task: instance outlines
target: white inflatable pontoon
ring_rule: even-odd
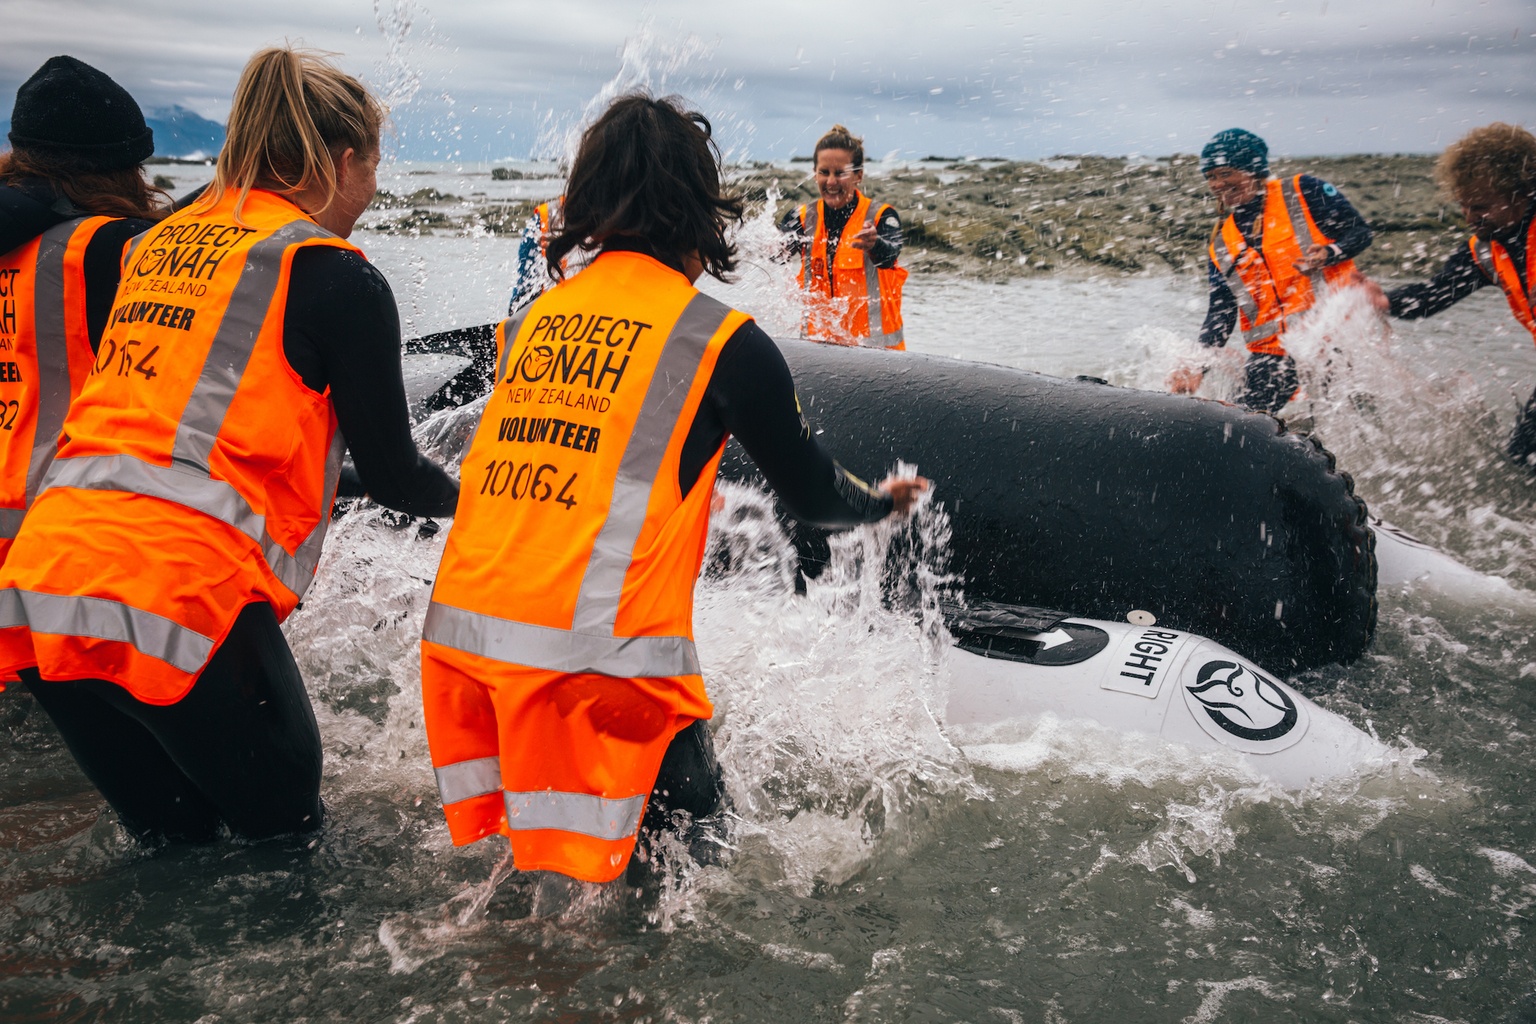
[[[1289,789],[1302,789],[1313,783],[1366,770],[1385,761],[1389,749],[1339,715],[1322,708],[1243,657],[1206,638],[1151,623],[1144,625],[1075,618],[1045,611],[997,605],[984,605],[948,616],[958,647],[950,652],[950,690],[945,720],[954,725],[980,725],[1053,713],[1061,718],[1090,720],[1108,728],[1151,735],[1195,749],[1223,748],[1238,752],[1260,774]]]

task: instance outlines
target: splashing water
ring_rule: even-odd
[[[1422,356],[1408,355],[1396,329],[1375,314],[1363,289],[1345,287],[1328,294],[1286,333],[1286,346],[1296,359],[1301,386],[1297,399],[1279,414],[1291,429],[1316,434],[1349,474],[1374,513],[1438,548],[1456,550],[1472,566],[1516,581],[1536,577],[1536,500],[1528,471],[1511,463],[1502,452],[1506,428],[1485,402],[1486,384],[1452,359],[1444,367],[1426,364]],[[1107,375],[1121,385],[1163,391],[1168,372],[1178,366],[1203,365],[1208,369],[1200,394],[1231,401],[1241,389],[1245,352],[1234,342],[1221,349],[1202,348],[1189,336],[1163,327],[1141,326],[1129,334],[1129,358],[1116,363]]]
[[[1308,368],[1304,377],[1313,428],[1352,475],[1374,512],[1437,546],[1471,553],[1470,564],[1521,580],[1536,574],[1536,534],[1531,530],[1533,507],[1529,471],[1512,464],[1503,453],[1505,430],[1485,403],[1478,380],[1459,367],[1429,372],[1404,362],[1396,353],[1393,333],[1373,315],[1361,290],[1346,288],[1328,297],[1300,327],[1296,340],[1298,363]]]
[[[802,336],[801,316],[804,305],[804,294],[798,283],[799,261],[786,256],[784,235],[779,231],[774,213],[781,196],[776,186],[768,189],[765,203],[749,209],[749,214],[736,229],[731,239],[737,247],[738,267],[732,283],[724,284],[706,276],[700,277],[697,287],[743,311],[750,313],[762,328],[774,337],[793,338]]]
[[[938,603],[955,582],[946,572],[948,518],[928,502],[906,521],[871,525],[833,537],[831,565],[797,598],[794,593],[794,550],[778,526],[766,494],[723,482],[724,509],[712,517],[707,576],[698,596],[696,633],[717,706],[717,740],[735,810],[742,821],[742,855],[754,873],[768,871],[804,890],[817,881],[840,882],[862,869],[877,846],[899,846],[945,794],[979,795],[962,756],[942,733],[947,642]]]
[[[673,42],[665,42],[655,33],[651,20],[647,18],[635,34],[625,39],[620,55],[620,69],[586,103],[579,115],[552,110],[546,112],[533,146],[532,158],[556,160],[565,168],[574,161],[582,132],[617,96],[642,88],[662,96],[678,87],[679,78],[688,83],[690,101],[699,102],[712,95],[724,72],[709,70],[709,62],[716,45],[691,34]]]
[[[943,494],[909,523],[861,529],[839,537],[833,566],[795,597],[795,563],[763,494],[723,486],[695,621],[734,813],[729,865],[681,869],[647,899],[514,873],[498,884],[505,844],[452,848],[444,828],[421,729],[416,642],[443,537],[368,510],[335,521],[318,578],[286,629],[313,696],[326,748],[326,832],[302,843],[145,853],[131,848],[26,694],[0,696],[4,858],[0,858],[0,1015],[12,1019],[308,1020],[731,1019],[1186,1020],[1259,1012],[1274,1020],[1494,1019],[1535,984],[1525,918],[1536,903],[1526,726],[1536,659],[1528,617],[1428,611],[1388,593],[1374,650],[1362,661],[1295,680],[1313,699],[1396,742],[1410,766],[1334,790],[1279,795],[1231,762],[1182,756],[1166,744],[1048,717],[968,734],[943,722],[946,651],[925,611],[948,585],[937,539]],[[1165,282],[1130,279],[1114,286],[923,284],[934,306],[975,314],[962,338],[931,317],[924,341],[964,355],[973,342],[1025,365],[1041,357],[1014,330],[1019,320],[1090,323],[1128,305],[1175,336],[1182,307]],[[417,440],[451,463],[477,410],[454,410],[420,427]],[[1111,376],[1128,363],[1124,335],[1098,335],[1071,371]],[[1432,483],[1447,470],[1404,443],[1405,456]],[[1422,415],[1400,424],[1407,437],[1440,429]],[[1507,557],[1521,565],[1529,544],[1515,531]],[[1070,347],[1039,329],[1057,359]]]
[[[425,30],[430,38],[432,27],[430,16],[421,5],[411,0],[374,0],[373,7],[376,24],[385,43],[385,53],[378,70],[381,98],[388,110],[398,110],[411,103],[421,90],[423,82],[422,74],[412,58],[410,37],[419,19],[425,20]]]

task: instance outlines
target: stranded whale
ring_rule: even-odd
[[[1071,610],[1074,614],[1114,621],[1143,611],[1170,628],[1204,635],[1282,674],[1357,658],[1369,644],[1375,625],[1377,567],[1366,508],[1326,451],[1313,439],[1287,432],[1276,419],[1222,403],[1115,387],[1093,379],[1066,380],[1012,368],[925,355],[781,340],[808,420],[836,440],[832,448],[846,467],[881,473],[906,460],[930,477],[952,520],[954,566],[970,599]],[[407,356],[455,354],[472,362],[420,406],[425,409],[462,405],[487,391],[495,360],[493,327],[484,324],[408,341]],[[721,464],[725,479],[755,480],[757,471],[734,443]],[[811,573],[824,538],[798,525],[791,532]]]
[[[1201,634],[1283,674],[1357,658],[1369,644],[1376,621],[1376,560],[1365,505],[1319,443],[1285,431],[1279,420],[1222,403],[1115,387],[1093,379],[1066,380],[1020,370],[935,356],[782,341],[807,416],[815,429],[825,429],[844,465],[882,472],[904,459],[930,478],[951,519],[954,566],[970,599],[1073,610],[1073,614],[1114,621],[1142,611],[1171,629]],[[756,473],[742,452],[728,452],[721,469],[727,478],[748,479]],[[815,552],[816,532],[796,527],[794,533],[805,553]]]
[[[1375,626],[1377,562],[1366,507],[1317,441],[1288,432],[1277,419],[1218,402],[1119,388],[1091,379],[1066,380],[1012,368],[925,355],[782,340],[807,418],[830,435],[842,463],[865,472],[882,472],[905,460],[930,477],[952,520],[954,564],[971,599],[1072,610],[1075,614],[1114,621],[1140,610],[1171,628],[1202,634],[1284,674],[1357,658],[1369,644]],[[472,362],[425,402],[425,409],[462,405],[487,391],[495,359],[493,327],[479,325],[408,341],[408,355],[456,354]],[[751,460],[733,443],[721,465],[725,479],[756,480]],[[810,573],[825,539],[812,529],[790,529]]]

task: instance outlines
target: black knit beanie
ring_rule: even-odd
[[[17,92],[9,137],[13,148],[61,160],[89,171],[108,171],[136,166],[154,154],[153,134],[133,97],[106,74],[68,55],[51,57]]]

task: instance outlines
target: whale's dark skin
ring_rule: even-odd
[[[1327,451],[1310,438],[1288,432],[1277,419],[1218,402],[1114,387],[1086,378],[1066,380],[1006,367],[913,353],[780,341],[807,418],[831,440],[840,462],[854,470],[882,476],[900,460],[917,465],[952,518],[952,568],[962,574],[967,599],[1063,609],[1081,617],[1123,620],[1131,610],[1149,611],[1164,626],[1208,636],[1280,674],[1358,659],[1371,641],[1376,621],[1376,564],[1366,508]],[[408,343],[407,351],[462,351],[481,360],[445,388],[440,405],[460,405],[488,388],[490,329],[469,328]],[[726,479],[753,481],[757,473],[738,446],[730,445],[720,469]],[[812,561],[818,547],[816,531],[795,528],[797,545]]]

